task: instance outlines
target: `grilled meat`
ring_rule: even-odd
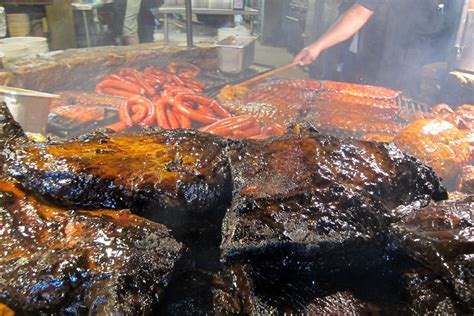
[[[377,133],[369,133],[364,135],[362,135],[364,136],[360,139],[365,141],[380,142],[384,142],[389,143],[387,142],[392,142],[394,138],[394,135]]]
[[[318,96],[319,100],[323,101],[323,104],[332,104],[332,105],[348,112],[360,113],[361,115],[368,114],[387,119],[391,119],[395,117],[398,111],[398,106],[395,99],[393,100],[381,100],[369,97],[345,94],[338,92],[321,92]],[[324,111],[326,109],[320,109],[320,111]]]
[[[122,104],[127,100],[122,97],[111,96],[107,95],[103,95],[90,92],[70,91],[63,91],[58,93],[61,97],[57,100],[53,100],[51,106],[52,109],[59,106],[67,106],[74,105],[84,107],[99,107],[113,109],[119,109]]]
[[[181,257],[183,250],[182,245],[170,237],[167,228],[131,214],[127,211],[77,211],[61,209],[46,205],[18,189],[12,181],[0,180],[0,281],[0,302],[23,314],[53,313],[78,314],[148,314],[157,303],[170,278],[176,262]]]
[[[310,124],[304,123],[292,126],[284,136],[264,141],[246,141],[232,144],[229,154],[234,181],[234,194],[246,199],[283,198],[333,188],[339,189],[349,196],[365,194],[372,199],[379,201],[389,209],[429,196],[436,200],[446,199],[447,195],[433,171],[420,163],[414,158],[404,154],[393,145],[351,140],[342,140],[318,133]]]
[[[279,81],[270,83],[260,84],[241,97],[229,102],[224,102],[223,105],[229,111],[237,115],[251,115],[255,117],[262,123],[277,123],[283,125],[287,125],[311,107],[319,91],[320,85],[317,81],[294,80],[290,81]]]
[[[474,166],[470,165],[466,165],[468,166],[463,167],[459,176],[457,184],[457,189],[459,192],[463,192],[469,194],[474,194]]]
[[[337,136],[342,135],[357,136],[370,133],[385,134],[390,134],[395,135],[403,127],[398,123],[394,122],[389,118],[375,115],[369,110],[358,110],[353,108],[353,104],[347,103],[335,103],[323,101],[318,103],[314,111],[309,112],[304,118],[319,129],[323,130],[329,134]]]
[[[131,135],[114,135],[94,134],[83,138],[62,143],[28,144],[15,148],[8,154],[5,170],[19,181],[23,187],[57,203],[87,208],[130,208],[134,211],[140,211],[147,208],[164,211],[173,210],[177,212],[183,210],[206,211],[229,200],[231,187],[229,168],[225,152],[225,144],[223,140],[209,134],[181,130],[153,132]]]
[[[237,115],[251,114],[264,123],[274,122],[285,125],[295,121],[311,109],[311,113],[303,119],[313,122],[315,126],[326,129],[335,129],[351,133],[355,132],[364,133],[396,133],[401,126],[391,121],[396,115],[399,109],[396,101],[400,92],[382,88],[328,81],[291,80],[293,81],[277,81],[258,85],[235,99],[224,103],[228,110]]]
[[[424,115],[427,117],[436,118],[448,121],[461,130],[466,131],[474,130],[474,105],[465,104],[460,106],[458,109],[454,110],[447,104],[438,104],[432,108],[432,113]]]
[[[77,127],[87,123],[101,121],[105,119],[105,108],[97,107],[68,106],[58,106],[53,109],[50,113],[48,119],[49,121],[64,120],[68,121],[68,127]]]
[[[410,255],[432,271],[440,275],[454,290],[459,300],[465,303],[465,306],[470,308],[470,313],[473,313],[474,299],[473,287],[474,283],[474,196],[470,195],[432,204],[416,212],[412,212],[401,221],[392,225],[395,243]]]
[[[381,314],[399,314],[408,311],[408,303],[403,296],[403,290],[400,286],[400,278],[406,266],[402,263],[402,270],[392,262],[368,271],[343,271],[336,274],[322,274],[305,271],[295,272],[279,268],[248,265],[235,265],[224,272],[214,287],[214,310],[217,315],[279,315],[283,314],[294,315],[338,315],[353,314],[358,315]]]
[[[439,274],[449,287],[435,290],[441,301],[448,295],[453,304],[437,305],[436,311],[464,311],[469,304],[470,260],[459,231],[447,235],[448,240],[455,241],[455,260],[445,254],[442,242],[429,244],[422,238],[411,240],[411,222],[421,205],[448,198],[433,170],[401,152],[395,145],[338,139],[320,134],[305,124],[296,125],[285,135],[265,141],[227,142],[212,135],[189,131],[155,131],[137,135],[104,135],[99,133],[64,143],[31,144],[4,107],[0,107],[0,142],[5,160],[4,169],[29,191],[57,204],[116,209],[130,206],[136,213],[147,209],[173,218],[174,229],[191,217],[200,220],[203,214],[178,212],[181,210],[205,210],[219,221],[215,206],[230,204],[232,189],[234,198],[223,222],[222,259],[233,265],[232,287],[212,279],[212,272],[203,272],[200,260],[210,258],[217,268],[216,228],[205,230],[213,241],[209,247],[199,238],[194,241],[193,258],[204,283],[195,282],[193,273],[185,273],[165,297],[163,311],[183,312],[192,305],[194,311],[207,311],[197,306],[209,304],[210,297],[207,284],[214,285],[214,308],[216,313],[265,313],[272,312],[316,313],[334,311],[370,312],[377,311],[407,311],[407,307],[399,299],[383,301],[394,296],[377,288],[388,283],[388,288],[399,289],[385,274],[372,269],[384,268],[387,242],[398,246],[397,250],[406,252],[432,272]],[[134,216],[126,211],[68,211],[44,205],[5,182],[0,188],[0,225],[1,252],[0,278],[10,283],[0,284],[0,302],[21,312],[122,312],[133,314],[150,312],[161,292],[182,252],[181,245],[169,237],[164,227]],[[380,297],[364,297],[365,279],[375,275],[373,294]],[[398,281],[408,267],[395,265],[397,273],[390,272],[390,279]],[[185,286],[201,296],[197,302],[183,291]],[[436,251],[444,256],[428,262]],[[421,307],[427,302],[412,300]],[[211,252],[199,251],[203,247],[211,248]],[[429,248],[420,256],[419,249]],[[153,217],[162,223],[164,217]],[[182,238],[193,243],[184,233]],[[313,282],[324,286],[315,288]],[[415,306],[412,311],[424,310]]]
[[[0,303],[0,315],[3,316],[13,316],[15,315],[14,311],[9,308],[9,307],[5,305]]]
[[[401,93],[401,91],[393,90],[382,87],[373,86],[357,84],[342,82],[326,81],[322,81],[322,91],[334,92],[346,95],[354,96],[379,100],[383,100],[388,101],[392,103]]]
[[[313,110],[306,115],[304,119],[310,122],[318,128],[332,135],[341,136],[355,136],[360,137],[364,134],[370,133],[385,134],[396,134],[402,127],[400,124],[393,121],[396,116],[399,109],[396,100],[399,93],[395,91],[373,87],[341,83],[323,81],[323,91],[317,95],[317,101],[314,102]]]
[[[453,292],[437,274],[426,269],[417,267],[419,268],[408,270],[401,278],[402,285],[404,294],[407,299],[407,313],[418,315],[463,314],[467,313],[466,309],[455,296]]]
[[[436,119],[421,119],[413,122],[403,128],[397,136],[394,141],[397,146],[404,151],[416,157],[426,164],[434,168],[437,174],[446,180],[452,180],[452,177],[456,177],[461,169],[470,159],[471,153],[469,141],[463,133],[453,125],[447,121]]]
[[[234,201],[224,220],[222,249],[224,258],[228,261],[251,261],[256,258],[272,257],[276,262],[288,256],[312,259],[319,267],[335,270],[359,262],[366,264],[367,256],[377,256],[380,250],[377,244],[381,239],[385,227],[392,219],[389,212],[392,208],[418,200],[445,199],[447,194],[432,170],[422,165],[413,158],[405,155],[393,145],[372,143],[350,140],[344,141],[328,136],[324,136],[304,127],[296,126],[291,132],[280,138],[264,142],[244,142],[232,148],[230,152],[232,172],[234,179]],[[332,260],[328,261],[326,256],[344,258],[336,263]]]

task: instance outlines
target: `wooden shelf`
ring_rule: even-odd
[[[49,5],[53,4],[53,0],[0,0],[0,5]]]

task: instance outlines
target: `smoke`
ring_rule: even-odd
[[[343,44],[328,51],[314,67],[313,75],[317,74],[318,79],[330,79],[338,70],[342,74],[337,76],[337,80],[379,85],[402,90],[404,94],[416,98],[420,96],[423,69],[425,65],[442,62],[447,64],[454,52],[454,43],[464,0],[398,0],[396,1],[384,1],[367,25],[362,29],[359,35],[358,50],[356,57],[346,53],[350,46]],[[334,12],[334,5],[327,4],[317,9],[327,11],[316,13],[320,17]],[[334,55],[343,55],[342,62],[344,66],[341,72],[340,60],[335,61]],[[314,30],[310,33],[319,34],[325,30]],[[323,28],[322,24],[315,27]],[[313,36],[315,41],[318,36]],[[340,50],[346,51],[341,54]]]

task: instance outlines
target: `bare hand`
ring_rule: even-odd
[[[295,58],[295,62],[297,62],[302,66],[308,65],[315,61],[318,57],[320,55],[321,51],[316,45],[312,45],[303,49]]]

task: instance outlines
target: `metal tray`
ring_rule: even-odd
[[[225,73],[235,74],[239,74],[246,70],[254,61],[255,49],[255,42],[257,38],[255,37],[229,36],[216,44],[220,70]]]

